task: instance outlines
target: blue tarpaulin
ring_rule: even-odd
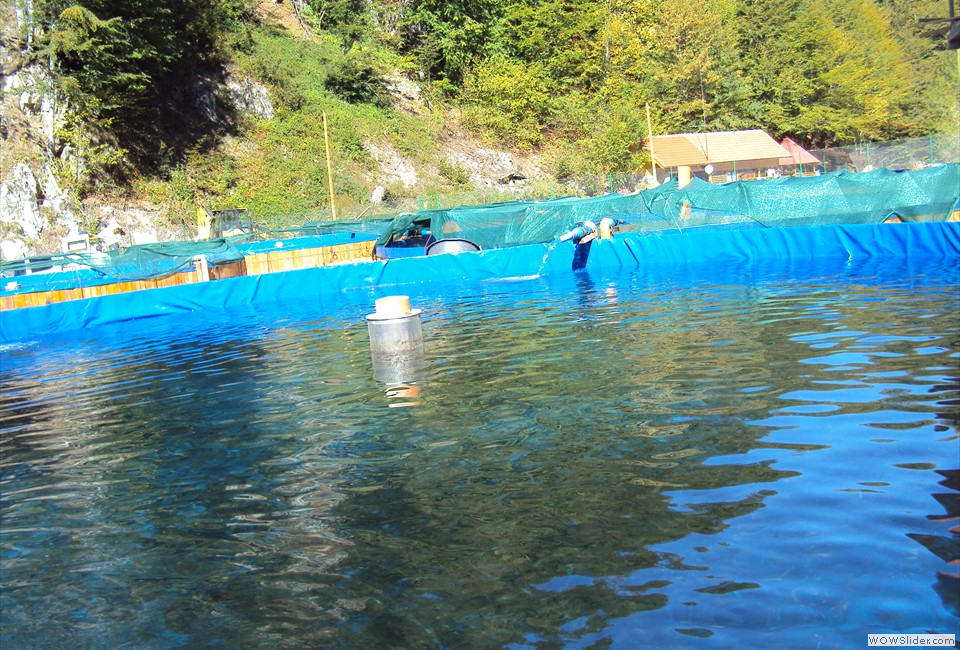
[[[407,284],[428,282],[454,283],[571,272],[575,244],[553,242],[459,254],[352,263],[138,291],[0,312],[0,343],[7,344],[74,330],[168,314],[193,313],[200,317],[221,318],[232,308],[294,300],[313,300],[319,307],[335,303],[344,290],[397,291]],[[670,231],[621,234],[610,240],[595,240],[585,270],[596,273],[648,266],[720,265],[778,260],[789,261],[818,258],[847,260],[890,257],[960,259],[960,222],[926,222],[918,223],[777,228]]]

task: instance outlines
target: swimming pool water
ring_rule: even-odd
[[[547,648],[862,647],[869,632],[957,633],[959,536],[949,528],[960,525],[960,330],[956,263],[891,260],[866,264],[643,269],[615,274],[572,273],[447,287],[438,282],[399,288],[423,314],[425,367],[409,375],[420,396],[400,395],[374,379],[364,319],[379,294],[351,291],[336,305],[287,304],[243,312],[157,318],[33,341],[3,349],[0,388],[0,648]]]

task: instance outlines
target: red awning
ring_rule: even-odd
[[[788,151],[792,155],[789,157],[781,158],[779,162],[781,166],[808,164],[819,164],[821,161],[794,141],[788,137],[781,142],[781,146]]]

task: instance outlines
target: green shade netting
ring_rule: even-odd
[[[380,247],[418,228],[429,231],[435,239],[460,238],[471,240],[486,249],[554,240],[580,222],[608,217],[629,223],[640,229],[680,228],[729,225],[773,227],[849,223],[880,223],[894,214],[905,221],[945,221],[960,201],[960,164],[953,163],[915,171],[894,172],[886,169],[858,173],[845,170],[814,176],[713,184],[697,178],[681,189],[674,179],[634,195],[612,194],[590,198],[571,197],[542,201],[522,201],[401,214],[389,224],[376,243]]]
[[[648,209],[670,224],[686,227],[754,222],[766,227],[807,226],[846,223],[878,223],[895,214],[905,221],[945,221],[960,199],[960,165],[955,163],[914,171],[895,172],[885,169],[859,173],[843,170],[818,176],[792,177],[758,181],[740,181],[714,185],[697,178],[680,190],[674,180],[644,193]]]
[[[400,214],[383,232],[375,245],[383,245],[398,238],[413,228],[427,228],[436,239],[453,238],[467,239],[485,248],[496,248],[549,241],[562,235],[578,223],[587,220],[598,221],[604,217],[619,219],[645,211],[644,202],[640,195],[610,194],[591,198],[568,197],[541,201],[520,201]]]
[[[374,227],[381,234],[376,244],[382,246],[418,230],[427,231],[436,239],[464,238],[486,249],[553,241],[582,221],[591,220],[598,224],[604,216],[639,230],[655,230],[700,227],[769,227],[867,223],[880,223],[894,214],[905,221],[943,221],[960,206],[960,164],[952,163],[914,171],[895,172],[884,169],[867,172],[838,171],[816,176],[711,184],[697,178],[681,189],[674,180],[633,195],[610,194],[589,198],[568,197],[541,201],[519,201],[401,214],[391,221],[361,222],[309,222],[300,230],[300,235],[360,231]],[[67,265],[85,266],[111,279],[125,281],[165,277],[191,266],[196,255],[205,255],[211,267],[244,259],[241,251],[226,238],[197,242],[174,242],[139,245],[104,253],[62,254],[0,263],[0,273],[7,276]]]
[[[61,254],[0,263],[0,271],[5,275],[28,269],[41,270],[45,263],[50,266],[72,264],[93,269],[116,281],[128,281],[152,279],[168,276],[192,266],[195,255],[204,255],[211,267],[243,260],[243,254],[224,238],[195,242],[171,242],[144,244],[106,252],[74,253]]]

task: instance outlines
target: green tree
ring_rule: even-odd
[[[82,108],[91,128],[111,131],[148,156],[167,144],[164,133],[180,131],[197,109],[189,103],[196,99],[183,89],[195,86],[198,72],[216,68],[222,55],[221,46],[225,34],[242,27],[250,9],[250,0],[227,0],[215,3],[198,0],[38,0],[33,10],[39,36],[33,45],[32,55],[50,62],[52,76],[69,104]]]
[[[411,0],[400,25],[402,33],[402,48],[416,57],[422,71],[426,77],[438,82],[441,90],[455,95],[474,61],[490,51],[491,31],[501,11],[501,0]]]
[[[917,84],[917,70],[897,38],[888,11],[869,0],[739,0],[738,16],[746,23],[739,33],[738,44],[741,55],[741,71],[754,99],[747,104],[747,114],[771,133],[794,136],[809,145],[827,146],[852,142],[857,139],[889,139],[917,134],[923,128],[918,118],[925,113]]]
[[[349,58],[345,58],[333,67],[325,81],[325,87],[346,102],[355,104],[368,103],[382,108],[386,108],[390,105],[386,98],[386,92],[384,84],[374,69],[366,63]]]
[[[656,107],[662,129],[672,132],[714,130],[731,127],[743,122],[738,113],[740,107],[729,97],[737,97],[737,67],[730,59],[728,53],[735,48],[735,39],[718,2],[691,0],[662,0],[655,14],[656,24],[649,53],[643,58],[644,76],[640,82]]]
[[[895,38],[889,15],[872,0],[830,0],[826,3],[844,40],[834,44],[835,51],[842,54],[832,69],[824,73],[822,81],[832,89],[827,98],[839,112],[853,116],[850,127],[865,138],[871,140],[895,139],[919,134],[923,130],[914,117],[921,113],[922,100],[915,82],[916,71],[910,64],[899,39]]]
[[[320,27],[333,33],[341,39],[344,52],[348,52],[353,45],[361,41],[369,28],[367,17],[367,0],[308,0],[309,5],[319,17]]]
[[[148,56],[155,56],[155,52],[137,52],[130,41],[128,28],[120,16],[101,18],[92,9],[80,5],[62,6],[58,3],[50,3],[46,6],[50,12],[48,26],[37,53],[51,60],[56,79],[69,100],[75,104],[95,107],[95,113],[111,113],[129,106],[132,97],[141,95],[150,87],[150,73],[139,65],[139,60]]]
[[[787,36],[796,19],[800,0],[737,0],[734,12],[734,20],[737,26],[737,73],[743,80],[745,95],[741,108],[745,117],[752,123],[772,132],[783,132],[776,119],[777,105],[782,95],[783,73],[789,73],[798,62],[794,48],[788,46]]]
[[[604,24],[603,35],[608,72],[613,76],[633,84],[639,84],[646,76],[651,54],[654,47],[658,28],[656,17],[656,6],[654,0],[608,0],[608,12]]]
[[[464,114],[468,122],[515,146],[526,148],[539,144],[542,138],[543,124],[550,112],[551,100],[545,80],[538,66],[526,64],[502,55],[496,55],[476,65],[466,79],[463,94]]]
[[[581,142],[581,149],[585,158],[588,162],[587,170],[606,173],[620,171],[632,171],[640,167],[640,158],[636,150],[639,135],[642,131],[641,112],[626,110],[614,110],[600,115],[588,132],[588,137]]]
[[[509,3],[504,9],[498,32],[501,36],[499,44],[508,54],[528,63],[537,63],[556,88],[566,90],[595,88],[603,81],[606,44],[603,34],[604,22],[608,12],[607,4],[591,0],[520,0]]]

